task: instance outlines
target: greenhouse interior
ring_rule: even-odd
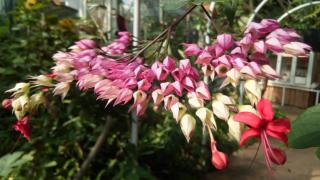
[[[0,0],[0,180],[38,180],[46,179],[69,180],[146,179],[261,180],[320,180],[320,1],[313,0],[76,0]]]

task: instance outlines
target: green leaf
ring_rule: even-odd
[[[318,105],[307,109],[307,110],[300,114],[294,122],[293,120],[291,131],[289,135],[289,146],[291,147],[301,149],[299,148],[318,147],[320,146],[320,105]]]
[[[33,159],[33,154],[32,152],[28,154],[24,155],[23,156],[23,152],[18,151],[13,153],[7,154],[5,155],[0,158],[0,177],[7,177],[11,172],[17,168],[21,167],[21,166],[30,161]]]
[[[320,160],[320,148],[317,148],[316,154],[318,159]]]

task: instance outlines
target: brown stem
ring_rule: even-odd
[[[142,53],[152,45],[159,39],[167,33],[168,33],[170,29],[171,29],[177,25],[190,13],[197,7],[197,5],[193,5],[192,7],[176,20],[171,23],[168,27],[155,38],[139,51],[135,54],[135,56],[129,61],[132,62],[134,60]]]
[[[266,78],[264,82],[264,85],[262,89],[262,93],[261,94],[263,98],[266,92],[266,90],[268,86],[268,78]]]
[[[201,6],[202,10],[203,10],[210,21],[213,27],[219,35],[220,31],[216,25],[213,20],[213,18],[210,14],[205,8],[202,4]]]
[[[95,144],[91,150],[88,156],[82,164],[80,169],[75,178],[75,180],[81,180],[85,174],[87,170],[88,169],[90,164],[94,159],[97,153],[98,153],[106,139],[107,136],[114,121],[114,119],[109,117],[107,117],[106,122],[104,127]]]

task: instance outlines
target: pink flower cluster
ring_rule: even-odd
[[[52,57],[56,62],[56,66],[53,67],[53,72],[59,82],[54,89],[55,94],[62,94],[64,97],[69,89],[69,83],[75,80],[81,90],[86,90],[90,88],[94,88],[94,92],[98,95],[98,99],[107,100],[109,105],[112,101],[114,105],[129,103],[130,99],[134,99],[134,103],[130,109],[136,108],[138,116],[144,113],[151,95],[157,107],[163,101],[166,109],[170,109],[173,104],[179,101],[177,96],[181,97],[183,94],[183,90],[204,100],[210,100],[211,96],[207,86],[203,81],[199,81],[199,74],[196,68],[193,67],[189,59],[181,60],[177,66],[175,60],[170,57],[166,57],[162,62],[158,61],[154,62],[151,68],[144,64],[142,58],[138,57],[135,61],[129,63],[129,58],[124,58],[118,61],[109,57],[120,55],[126,55],[126,51],[131,41],[129,32],[118,32],[119,38],[109,45],[101,48],[97,49],[93,40],[83,40],[76,42],[74,46],[70,47],[71,52],[59,52]],[[101,55],[101,49],[103,52]]]
[[[216,42],[205,49],[200,48],[197,44],[190,44],[184,43],[186,56],[197,56],[195,63],[203,66],[203,70],[205,75],[212,77],[216,74],[220,77],[226,76],[226,72],[233,68],[239,71],[243,74],[255,79],[266,77],[270,78],[274,78],[278,77],[277,73],[268,65],[269,61],[266,55],[268,51],[275,53],[280,53],[284,52],[295,56],[306,55],[311,49],[311,47],[298,41],[300,37],[293,29],[281,28],[279,23],[275,20],[269,19],[265,19],[258,23],[252,22],[246,30],[243,38],[237,41],[229,34],[222,34],[217,36]]]

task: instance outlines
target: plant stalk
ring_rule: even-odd
[[[89,167],[89,166],[94,159],[97,154],[100,150],[108,135],[110,131],[110,129],[114,121],[114,119],[110,117],[106,117],[106,122],[102,131],[97,140],[95,144],[91,150],[88,156],[85,160],[81,165],[80,169],[75,178],[75,180],[81,180],[85,174]]]

